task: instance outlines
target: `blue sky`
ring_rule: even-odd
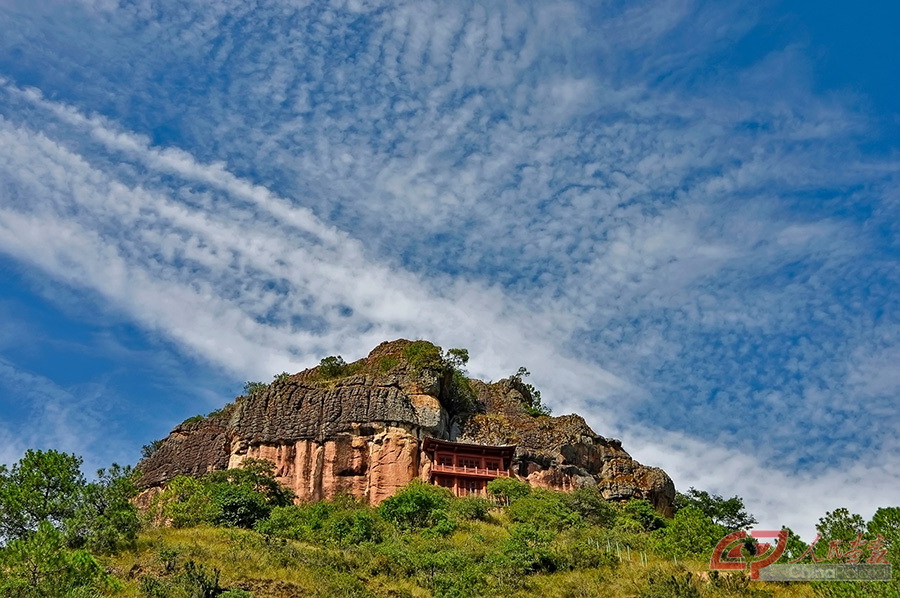
[[[90,468],[138,460],[139,448],[189,416],[214,410],[239,392],[244,381],[309,367],[328,354],[359,358],[380,341],[405,337],[470,348],[472,375],[497,380],[525,365],[555,413],[580,412],[599,434],[621,438],[636,459],[666,468],[677,484],[742,496],[766,526],[790,525],[808,535],[823,512],[844,505],[867,516],[900,495],[898,247],[900,147],[900,43],[891,29],[900,9],[883,3],[765,2],[761,3],[670,1],[582,3],[282,2],[150,2],[9,0],[0,7],[0,460],[14,462],[28,446],[54,447],[82,454]]]

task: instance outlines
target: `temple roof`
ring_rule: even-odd
[[[477,444],[453,442],[429,437],[424,439],[423,448],[427,451],[432,451],[438,449],[447,450],[453,452],[463,452],[469,454],[488,454],[511,459],[515,451],[516,445],[503,445],[497,446]]]

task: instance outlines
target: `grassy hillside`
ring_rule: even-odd
[[[550,552],[584,552],[575,561],[553,572],[541,571],[527,573],[501,562],[504,558],[503,544],[509,540],[509,528],[502,515],[494,522],[468,522],[444,539],[417,534],[400,535],[380,543],[340,547],[271,538],[250,530],[225,529],[204,526],[182,529],[165,528],[148,530],[140,535],[136,549],[104,561],[122,582],[119,596],[192,596],[197,586],[185,581],[183,566],[191,561],[200,565],[211,579],[218,570],[221,588],[241,588],[258,598],[299,596],[328,597],[535,596],[550,598],[607,596],[613,598],[640,597],[739,596],[811,597],[816,595],[808,584],[768,584],[741,580],[710,582],[707,577],[708,562],[700,559],[673,561],[614,540],[640,540],[621,533],[600,534],[581,531],[566,532],[548,545]],[[589,539],[600,540],[599,550],[594,554]],[[612,545],[607,548],[605,534]]]
[[[528,546],[521,553],[510,552],[510,523],[505,515],[495,510],[489,522],[469,521],[444,538],[421,533],[392,535],[378,543],[338,546],[274,538],[254,531],[203,526],[182,529],[158,528],[141,533],[136,549],[107,559],[105,563],[121,582],[119,596],[195,596],[200,585],[185,576],[183,567],[192,562],[200,566],[210,581],[217,576],[220,588],[242,589],[256,598],[302,596],[329,598],[360,597],[509,596],[556,598],[606,596],[613,598],[639,597],[652,598],[766,596],[794,598],[817,596],[809,584],[771,584],[751,582],[742,577],[709,580],[707,560],[699,558],[675,560],[661,557],[646,548],[646,537],[614,530],[576,529],[560,533],[542,547],[556,563],[555,570],[527,570]]]
[[[185,527],[151,527],[140,534],[135,549],[107,559],[106,565],[122,582],[120,596],[202,596],[429,597],[527,596],[558,597],[598,596],[647,598],[803,597],[817,595],[808,584],[768,584],[752,582],[742,575],[720,576],[708,572],[708,552],[726,530],[696,509],[686,508],[668,524],[642,500],[620,506],[605,502],[593,488],[567,494],[536,489],[507,478],[492,485],[497,501],[474,497],[455,498],[441,488],[415,482],[375,509],[348,497],[303,505],[274,507],[250,529],[213,527],[208,524],[222,516],[210,502],[181,489],[160,497],[155,515]],[[171,519],[188,503],[195,518]]]
[[[129,496],[134,496],[133,472],[115,466],[91,484],[83,479],[76,456],[31,450],[10,469],[0,466],[0,598],[35,598],[112,596],[161,598],[388,597],[474,598],[483,596],[512,597],[711,598],[900,597],[896,572],[894,582],[791,584],[752,582],[742,574],[720,575],[707,569],[712,548],[729,530],[754,524],[738,496],[727,499],[692,490],[679,496],[675,517],[664,519],[642,500],[617,505],[604,500],[595,487],[565,493],[537,489],[511,478],[496,479],[487,486],[493,500],[482,497],[455,498],[446,489],[415,481],[374,509],[349,496],[295,506],[289,491],[274,481],[270,462],[249,460],[243,469],[214,472],[200,478],[176,477],[139,518]],[[825,515],[817,526],[825,539],[818,554],[823,557],[829,541],[882,538],[888,560],[896,563],[900,545],[900,507],[880,509],[869,523],[841,508]],[[797,558],[807,547],[793,536],[785,558]]]

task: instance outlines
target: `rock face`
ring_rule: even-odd
[[[440,359],[440,350],[427,342],[399,340],[379,345],[363,360],[327,370],[322,366],[281,378],[202,420],[178,425],[152,455],[139,463],[142,485],[149,495],[178,474],[194,475],[239,466],[247,457],[273,461],[277,480],[293,489],[300,501],[323,499],[343,492],[362,497],[376,505],[415,478],[427,479],[431,463],[421,444],[425,437],[490,445],[517,445],[511,472],[535,486],[567,490],[583,485],[597,486],[607,500],[647,499],[663,514],[671,516],[676,489],[664,471],[637,463],[623,450],[619,441],[596,435],[579,415],[531,417],[522,405],[530,398],[529,388],[515,377],[491,384],[463,378]]]

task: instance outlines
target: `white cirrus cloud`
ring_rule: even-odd
[[[754,492],[754,480],[769,472],[779,491],[747,498],[766,520],[800,526],[829,501],[817,498],[791,506],[790,497],[808,487],[865,511],[900,488],[897,472],[886,465],[897,458],[894,360],[900,343],[896,322],[898,189],[896,159],[863,150],[876,126],[844,96],[816,94],[810,82],[811,61],[797,42],[773,47],[741,65],[723,59],[739,38],[760,24],[768,8],[675,0],[631,3],[373,2],[160,5],[136,2],[8,3],[0,9],[0,98],[0,252],[56,281],[94,293],[105,308],[173,341],[186,353],[219,365],[236,377],[261,377],[310,365],[327,353],[358,357],[382,340],[407,335],[471,349],[473,374],[496,379],[526,364],[556,410],[584,410],[600,434],[622,435],[641,460],[665,464],[678,480],[725,493]],[[866,487],[865,500],[840,488]]]

